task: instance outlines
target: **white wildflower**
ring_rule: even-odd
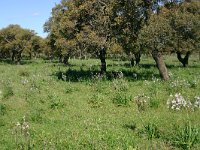
[[[200,97],[198,96],[196,96],[195,99],[194,106],[200,108]]]
[[[170,95],[170,98],[167,102],[168,108],[170,108],[174,110],[181,110],[183,108],[187,108],[185,107],[189,108],[193,108],[193,106],[191,102],[190,101],[186,101],[183,96],[179,93],[177,93],[173,96],[174,95]]]

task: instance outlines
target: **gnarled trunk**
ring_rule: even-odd
[[[178,60],[182,63],[183,67],[186,67],[188,64],[189,57],[191,54],[192,53],[188,51],[185,56],[186,57],[182,58],[181,52],[177,52],[177,56]]]
[[[106,72],[106,49],[105,48],[101,48],[100,52],[99,57],[101,61],[101,74],[107,73]]]
[[[154,51],[153,51],[152,55],[156,63],[157,67],[159,70],[160,77],[164,80],[169,80],[169,77],[166,65],[165,64],[163,58],[162,53],[156,50]]]

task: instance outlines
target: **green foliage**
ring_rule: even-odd
[[[129,106],[129,105],[132,100],[132,96],[128,95],[124,92],[118,92],[116,93],[115,94],[115,95],[113,99],[113,103],[117,105],[118,106]]]
[[[5,84],[7,85],[4,85],[2,92],[3,94],[3,98],[6,99],[14,95],[14,93],[13,88],[9,85]]]
[[[20,76],[24,77],[28,77],[29,76],[29,72],[25,70],[20,70],[19,73]]]
[[[5,104],[1,103],[0,104],[0,115],[5,115],[6,114],[7,108]]]
[[[149,104],[148,100],[149,98],[143,94],[141,95],[139,95],[134,98],[135,100],[135,104],[136,104],[139,111],[145,111],[148,107],[148,102]]]
[[[29,114],[30,121],[38,123],[42,123],[45,119],[44,120],[43,116],[45,112],[43,109],[41,109],[35,108],[35,109],[31,111],[30,116]]]
[[[116,80],[112,80],[114,81],[112,82],[114,90],[118,91],[119,92],[124,92],[128,91],[129,87],[129,85],[127,81],[123,79],[114,79]]]
[[[149,141],[150,140],[151,140],[155,138],[159,138],[160,136],[160,132],[156,124],[152,123],[148,123],[144,125],[144,131],[143,131],[146,135]]]
[[[54,95],[48,95],[48,98],[50,102],[50,108],[53,109],[59,109],[64,107],[64,103],[63,102],[58,96]]]
[[[92,95],[89,101],[89,105],[90,104],[92,108],[98,108],[102,106],[103,104],[104,99],[105,99],[103,95],[99,93],[96,93]]]
[[[192,126],[191,122],[188,122],[183,125],[184,126],[179,125],[175,125],[174,131],[170,137],[172,139],[170,139],[173,144],[178,147],[182,147],[181,148],[186,150],[190,149],[196,145],[194,144],[197,144],[198,143],[200,138],[199,133],[200,131],[198,127],[194,126]]]

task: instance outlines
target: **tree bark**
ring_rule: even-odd
[[[13,50],[11,58],[13,63],[14,63],[15,59],[16,52],[14,51]]]
[[[63,57],[61,53],[59,56],[59,63],[62,63],[62,57]]]
[[[32,60],[32,52],[30,52],[29,55],[29,59]]]
[[[66,65],[69,65],[69,54],[65,54],[67,55],[64,55],[63,59],[63,63]]]
[[[133,57],[131,59],[131,66],[132,68],[135,64],[135,61]]]
[[[136,65],[139,65],[141,56],[140,52],[134,54],[135,56]]]
[[[166,65],[165,64],[163,58],[162,53],[156,50],[154,51],[153,51],[152,55],[156,63],[158,70],[159,68],[159,73],[162,80],[169,80],[169,77]]]
[[[178,60],[182,63],[183,67],[186,67],[188,65],[188,61],[191,54],[192,53],[188,51],[185,56],[186,57],[182,58],[181,52],[177,52],[177,56]]]
[[[19,66],[21,59],[22,55],[21,57],[22,51],[19,51],[17,54],[16,64],[18,64]]]
[[[106,72],[106,49],[105,48],[101,48],[100,52],[99,57],[101,61],[101,74],[107,73]]]

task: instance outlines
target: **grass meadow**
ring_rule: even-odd
[[[100,61],[95,59],[85,60],[70,59],[70,66],[65,66],[56,62],[52,62],[43,60],[23,61],[21,65],[13,65],[3,61],[0,62],[0,149],[5,150],[21,149],[48,150],[62,150],[66,149],[89,150],[144,150],[148,149],[157,150],[166,150],[187,149],[198,150],[200,147],[200,62],[198,58],[193,55],[189,61],[189,66],[184,69],[175,57],[165,59],[170,76],[170,81],[164,81],[160,80],[158,71],[152,58],[143,57],[140,66],[130,67],[129,61],[107,60],[108,73],[104,76],[98,75]]]

